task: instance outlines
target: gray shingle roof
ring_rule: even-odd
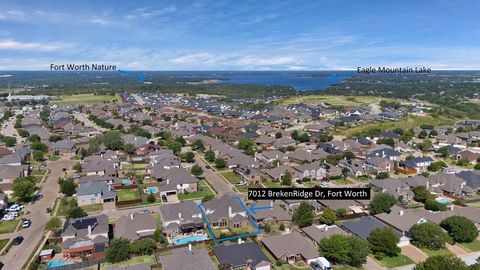
[[[224,263],[232,265],[234,268],[241,267],[245,266],[248,261],[252,265],[256,265],[262,261],[270,261],[255,242],[249,242],[238,245],[239,244],[224,245],[214,246],[213,251],[218,260],[220,264],[224,264]]]
[[[180,269],[185,270],[216,270],[212,261],[210,258],[206,249],[193,249],[190,251],[186,248],[181,249],[174,249],[172,254],[164,256],[159,257],[163,270],[176,270]]]

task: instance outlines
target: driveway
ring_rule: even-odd
[[[465,255],[469,253],[468,252],[458,245],[452,245],[447,243],[446,246],[446,247],[449,251],[457,256]]]
[[[378,264],[375,260],[370,257],[367,257],[367,261],[365,265],[364,264],[364,269],[373,270],[384,270],[387,269],[383,267]]]
[[[101,127],[95,124],[95,123],[88,119],[88,116],[84,113],[76,113],[78,114],[74,114],[74,116],[78,121],[82,122],[87,126],[95,128],[97,131],[102,132],[106,131],[107,129]]]
[[[416,247],[412,245],[406,245],[408,246],[401,247],[401,254],[402,254],[410,258],[415,262],[420,262],[426,260],[428,257],[429,256]]]
[[[58,178],[64,176],[65,174],[62,169],[65,167],[70,169],[77,161],[61,160],[47,163],[47,168],[51,171],[44,182],[37,185],[42,188],[38,193],[43,195],[43,198],[33,204],[26,205],[24,209],[30,213],[23,217],[31,219],[32,223],[30,227],[12,235],[16,236],[20,235],[24,237],[23,243],[18,246],[13,246],[6,255],[0,256],[0,260],[4,263],[7,269],[22,269],[23,265],[28,261],[29,255],[37,251],[37,244],[41,241],[44,231],[44,227],[47,221],[51,218],[50,214],[46,213],[46,208],[52,205],[59,192],[59,187],[57,183]]]

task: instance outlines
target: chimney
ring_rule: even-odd
[[[182,213],[180,211],[178,214],[179,219],[182,220]]]
[[[426,183],[426,189],[429,190],[430,186],[429,180],[427,180]]]
[[[403,216],[404,212],[403,210],[400,210],[399,213],[400,216]]]
[[[92,229],[91,225],[88,225],[88,236],[91,236]]]
[[[190,242],[188,246],[189,251],[192,251],[192,245]]]
[[[131,213],[130,215],[130,219],[133,220],[134,218],[134,213]]]
[[[228,208],[229,217],[231,218],[232,216],[232,209],[230,205]]]
[[[324,231],[327,232],[329,228],[328,224],[326,227],[325,225]]]
[[[452,210],[453,212],[454,208],[454,205],[452,203],[449,207],[451,211]]]
[[[239,237],[237,243],[238,241],[238,245],[242,244],[242,239],[240,238]]]

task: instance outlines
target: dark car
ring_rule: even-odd
[[[13,245],[19,245],[23,242],[24,238],[23,236],[19,236],[15,237],[13,241]]]

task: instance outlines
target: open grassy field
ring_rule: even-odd
[[[308,95],[304,96],[297,96],[284,99],[280,101],[280,105],[286,105],[290,104],[303,103],[309,104],[316,103],[327,103],[331,105],[336,106],[353,107],[365,104],[369,104],[378,102],[382,100],[392,101],[392,99],[376,97],[368,96],[346,96],[324,95]]]
[[[50,103],[54,104],[58,104],[62,105],[63,104],[67,105],[72,104],[80,105],[85,104],[90,104],[113,103],[117,103],[121,102],[121,99],[119,95],[112,96],[108,95],[81,94],[77,94],[79,95],[72,95],[58,96],[51,100]]]
[[[429,257],[436,256],[448,256],[453,254],[445,248],[443,249],[434,250],[426,248],[421,248],[422,251],[426,253]]]
[[[220,173],[232,184],[235,184],[241,182],[242,180],[243,179],[232,171],[225,171]]]
[[[434,118],[427,116],[408,116],[407,118],[397,121],[390,121],[378,122],[363,124],[349,128],[343,127],[335,132],[339,135],[342,135],[348,137],[356,135],[371,129],[379,129],[383,131],[390,130],[397,128],[409,129],[418,127],[423,124],[439,125],[452,124],[454,121],[445,117]]]

